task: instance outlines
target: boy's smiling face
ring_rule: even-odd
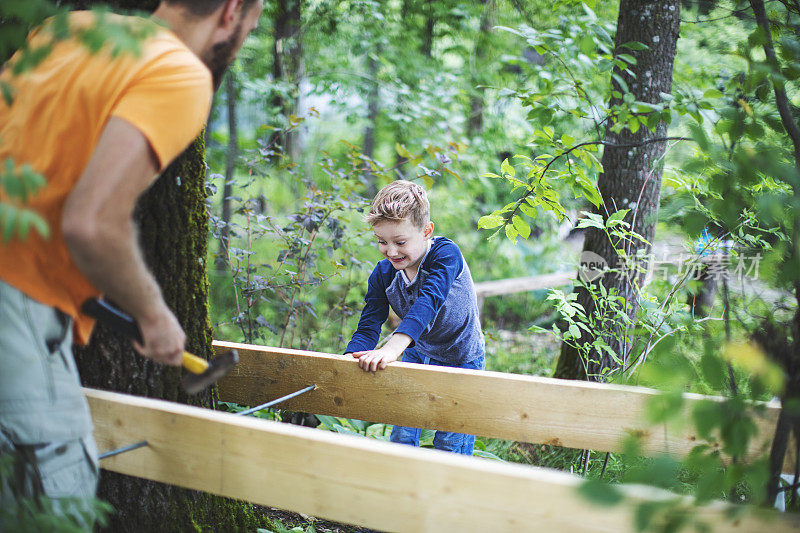
[[[417,273],[421,259],[427,251],[427,240],[433,235],[434,223],[429,221],[424,227],[420,228],[411,223],[407,218],[401,221],[381,221],[372,226],[377,239],[379,251],[391,262],[395,269],[404,270],[409,279],[414,279]]]

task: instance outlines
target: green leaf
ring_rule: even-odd
[[[611,214],[608,218],[605,225],[607,227],[612,227],[621,223],[626,215],[630,212],[630,209],[622,209]]]
[[[727,377],[727,368],[720,358],[709,350],[705,350],[700,362],[704,378],[714,389],[720,391],[725,390]]]
[[[516,230],[523,239],[528,239],[531,233],[531,229],[527,222],[517,215],[514,215],[512,219],[512,224]]]
[[[473,456],[489,459],[505,462],[502,458],[492,453],[485,450],[477,449],[477,448],[473,450]]]
[[[616,486],[608,484],[596,479],[589,479],[578,486],[578,493],[583,497],[592,503],[599,506],[611,506],[619,504],[624,498],[622,493]]]
[[[702,472],[698,479],[695,494],[698,504],[702,504],[707,503],[714,499],[722,499],[724,496],[725,482],[725,476],[723,471],[719,470],[715,470],[710,472]]]
[[[615,73],[612,73],[612,78],[616,81],[618,85],[626,96],[629,94],[629,89],[627,84],[623,78],[619,75]]]
[[[602,230],[606,229],[603,221],[601,215],[587,212],[584,211],[580,213],[584,216],[577,221],[576,228],[581,228],[594,227]]]
[[[713,88],[706,90],[703,94],[703,98],[717,99],[725,97],[724,96],[724,95],[720,90]]]
[[[506,237],[513,242],[516,243],[516,237],[518,236],[518,232],[517,231],[511,224],[505,226],[505,229]]]
[[[718,402],[710,400],[706,400],[696,403],[692,413],[692,417],[696,428],[700,437],[706,440],[711,440],[712,437],[711,432],[718,426],[722,419],[721,404]]]
[[[647,402],[646,411],[646,417],[648,421],[653,424],[660,424],[683,415],[682,409],[684,401],[682,394],[679,390],[674,392],[664,392],[653,397]]]
[[[16,208],[7,204],[0,203],[0,227],[3,233],[3,241],[6,242],[10,241],[15,231]]]
[[[536,218],[538,213],[535,207],[530,205],[526,202],[520,205],[520,209],[524,214],[532,219]]]
[[[357,432],[352,429],[345,427],[340,424],[337,423],[333,425],[333,429],[338,433],[347,434],[358,434]]]
[[[317,415],[317,418],[325,429],[333,430],[334,424],[338,424],[338,420],[335,417],[327,415]]]
[[[513,166],[509,164],[509,162],[507,158],[502,162],[501,167],[501,171],[504,175],[507,174],[514,178],[515,175],[515,170]]]
[[[426,446],[431,447],[433,446],[433,442],[435,435],[435,431],[430,429],[423,429],[420,434],[420,446]]]
[[[631,50],[639,51],[644,50],[649,50],[649,48],[646,44],[636,41],[631,41],[620,45],[620,48],[627,48]]]
[[[396,143],[395,148],[396,152],[401,156],[407,159],[413,159],[413,155],[402,145],[398,143]]]
[[[478,221],[478,228],[489,229],[499,227],[506,221],[501,215],[497,214],[491,214],[480,217]]]
[[[602,197],[596,187],[590,184],[588,185],[582,182],[578,182],[584,197],[596,207],[600,206],[602,202]]]
[[[575,325],[574,323],[569,325],[568,331],[572,338],[578,339],[581,335],[580,331],[576,324]],[[573,315],[574,313],[574,307],[573,309]]]
[[[10,107],[13,103],[14,97],[14,91],[11,85],[4,81],[0,81],[0,91],[6,106]]]
[[[442,171],[454,177],[463,185],[463,181],[460,175],[454,171],[446,167],[442,167]]]
[[[630,65],[636,65],[637,61],[634,57],[628,54],[618,54],[616,57],[624,61]]]

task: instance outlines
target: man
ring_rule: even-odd
[[[94,322],[78,311],[84,299],[104,293],[137,319],[144,340],[134,348],[143,356],[167,365],[180,365],[186,335],[163,299],[158,285],[146,267],[137,244],[132,214],[136,201],[158,174],[195,139],[206,121],[214,89],[260,16],[264,0],[163,0],[152,16],[163,24],[141,43],[141,53],[112,58],[108,50],[92,53],[74,37],[58,43],[38,67],[13,78],[8,67],[0,76],[14,88],[15,98],[11,107],[0,101],[0,161],[13,160],[16,165],[28,164],[45,177],[48,184],[27,203],[47,220],[52,234],[47,240],[31,233],[26,239],[0,243],[0,457],[15,455],[14,477],[0,491],[0,508],[11,491],[17,496],[61,498],[94,496],[98,469],[90,415],[81,391],[71,349],[72,342],[87,343]],[[72,12],[68,22],[74,35],[96,23],[92,12]],[[30,43],[46,42],[50,30],[46,24],[31,34]],[[114,16],[114,22],[156,26],[143,18]]]

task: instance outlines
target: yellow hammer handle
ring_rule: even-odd
[[[189,371],[195,374],[200,374],[204,372],[209,368],[209,364],[206,360],[199,357],[188,352],[184,352],[183,355],[182,365]]]

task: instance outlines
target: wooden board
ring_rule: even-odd
[[[147,447],[102,460],[103,469],[265,505],[386,531],[430,532],[453,531],[466,532],[573,531],[621,532],[633,530],[633,511],[628,505],[607,508],[591,506],[574,493],[580,479],[565,473],[411,447],[218,412],[190,406],[96,390],[85,389],[95,423],[95,436],[101,451],[143,440],[150,442]],[[717,504],[701,509],[701,515],[715,525],[714,531],[761,531],[768,526],[771,533],[800,530],[798,524],[773,513],[774,520],[766,524],[753,515],[731,523],[720,518],[726,506]],[[666,493],[644,488],[624,487],[632,502],[667,498]]]
[[[657,392],[651,389],[546,378],[504,373],[396,363],[377,373],[363,372],[349,356],[214,341],[218,353],[235,347],[240,353],[240,363],[219,384],[220,400],[255,406],[315,383],[317,389],[280,405],[286,409],[415,427],[454,431],[518,441],[601,451],[620,451],[623,438],[632,431],[644,435],[644,452],[653,455],[664,452],[685,455],[701,440],[690,428],[649,427],[643,420],[646,404]],[[750,455],[759,455],[769,448],[777,421],[779,403],[769,403],[756,420],[761,438],[752,444]],[[693,394],[684,394],[687,415],[682,419],[688,421],[690,409],[699,402],[720,400]],[[787,454],[785,472],[794,472],[793,454]]]
[[[479,299],[489,296],[518,293],[541,289],[545,289],[564,286],[572,282],[576,277],[576,272],[571,273],[555,273],[529,277],[513,278],[475,283],[475,291]]]

